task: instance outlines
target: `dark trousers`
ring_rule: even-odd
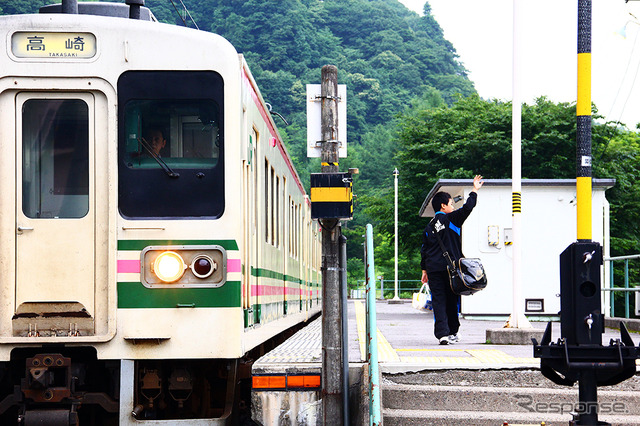
[[[434,330],[435,337],[439,339],[442,337],[458,333],[460,325],[458,317],[458,302],[459,296],[454,294],[450,287],[448,272],[428,272],[428,282],[431,293],[433,310],[435,319]]]

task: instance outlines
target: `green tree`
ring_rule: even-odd
[[[22,14],[37,13],[40,7],[41,7],[54,2],[50,2],[42,0],[8,0],[4,2],[3,1],[0,11],[3,14],[7,15]]]
[[[611,229],[611,251],[613,256],[627,255],[640,253],[640,189],[638,183],[640,179],[640,135],[636,132],[627,131],[619,128],[607,129],[611,132],[599,150],[594,152],[594,174],[616,178],[616,185],[607,191],[607,198],[610,203]]]
[[[475,95],[467,98],[459,98],[454,105],[431,108],[416,107],[403,115],[399,128],[396,161],[400,170],[399,209],[399,232],[404,257],[410,258],[418,251],[420,242],[419,236],[426,222],[417,218],[418,211],[426,195],[439,178],[470,178],[477,173],[489,178],[511,178],[511,103],[497,100],[484,100]],[[615,177],[618,183],[607,194],[611,207],[611,250],[613,255],[632,254],[638,252],[640,233],[640,195],[637,183],[640,176],[640,136],[623,128],[609,127],[600,122],[595,108],[592,129],[592,150],[594,154],[594,177],[608,178]],[[555,103],[543,97],[531,105],[524,105],[522,111],[522,178],[575,178],[576,134],[575,104]],[[368,214],[378,219],[379,229],[389,234],[393,228],[391,195],[388,191],[369,200]],[[417,263],[412,266],[418,271]]]

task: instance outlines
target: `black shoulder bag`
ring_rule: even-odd
[[[439,234],[439,231],[432,225],[437,240],[448,263],[447,267],[449,274],[450,286],[454,294],[461,295],[471,295],[485,288],[487,284],[487,278],[481,260],[477,258],[461,258],[454,262],[444,245]]]

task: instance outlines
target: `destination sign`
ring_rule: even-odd
[[[23,58],[53,58],[76,59],[85,59],[94,57],[96,53],[96,39],[94,35],[90,33],[46,32],[17,32],[12,35],[12,52],[16,57]]]

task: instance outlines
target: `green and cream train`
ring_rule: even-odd
[[[247,363],[281,333],[310,319],[321,310],[320,230],[310,216],[310,203],[269,111],[243,58],[226,39],[210,33],[158,23],[141,0],[129,0],[129,4],[68,2],[42,8],[39,14],[0,17],[0,114],[0,384],[0,425],[220,424],[237,422],[238,384],[249,378]]]

